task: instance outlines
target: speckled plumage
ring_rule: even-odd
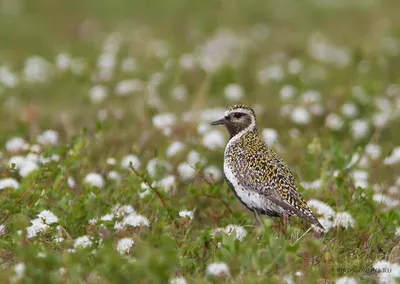
[[[289,215],[294,215],[322,228],[320,224],[308,206],[306,202],[299,194],[292,172],[278,155],[262,140],[258,134],[256,120],[254,111],[250,108],[244,105],[234,105],[229,108],[226,113],[224,119],[214,122],[214,125],[219,124],[225,124],[231,136],[225,150],[224,159],[224,172],[228,183],[239,200],[251,211],[261,214],[265,214],[269,216],[281,216],[285,213]]]

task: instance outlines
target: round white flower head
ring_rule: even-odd
[[[186,181],[190,180],[194,178],[196,174],[196,170],[188,163],[184,162],[179,165],[177,169],[180,179]]]
[[[392,152],[392,154],[386,158],[385,159],[383,163],[386,165],[391,165],[396,164],[400,162],[400,147],[396,147]]]
[[[342,129],[344,125],[344,122],[342,118],[336,114],[332,113],[326,117],[325,124],[329,129],[337,131]]]
[[[56,145],[58,142],[58,134],[56,131],[52,130],[47,130],[37,137],[37,141],[38,143],[43,145],[44,144]]]
[[[369,123],[365,120],[360,119],[358,120],[354,120],[351,125],[351,129],[353,137],[358,140],[363,138],[367,136],[369,134],[370,126],[369,128]]]
[[[226,86],[224,92],[225,96],[228,100],[232,102],[237,101],[243,98],[244,94],[244,90],[243,89],[240,85],[236,84],[230,84]]]
[[[93,103],[98,104],[103,102],[107,97],[107,90],[104,86],[100,85],[94,85],[89,91],[89,96],[92,102]]]
[[[132,163],[132,167],[136,170],[140,169],[141,163],[139,159],[136,155],[127,155],[122,159],[121,164],[122,168],[129,169],[130,169],[130,163]]]
[[[171,157],[175,156],[185,148],[185,144],[179,141],[174,141],[174,142],[170,144],[170,145],[167,149],[167,157]]]
[[[206,271],[208,275],[215,276],[225,276],[230,277],[230,270],[227,264],[222,262],[215,262],[217,263],[213,263],[209,264]]]
[[[156,185],[162,189],[166,192],[174,192],[176,188],[176,181],[175,176],[171,175],[169,175],[157,182]]]
[[[84,182],[94,187],[96,187],[100,188],[100,189],[104,187],[104,180],[102,176],[100,174],[96,173],[90,173],[88,174],[87,174],[84,180]]]
[[[185,278],[183,277],[178,277],[170,280],[170,284],[187,284],[187,282]]]
[[[314,208],[317,210],[317,214],[322,215],[324,218],[329,219],[335,216],[335,211],[328,205],[321,201],[314,199],[312,199],[307,202],[309,206]]]
[[[37,216],[42,219],[45,224],[48,225],[59,222],[58,221],[58,219],[54,214],[54,213],[49,210],[45,210],[41,212],[37,215]]]
[[[8,152],[18,152],[23,150],[26,143],[24,139],[19,137],[15,137],[7,141],[5,147]]]
[[[354,227],[355,223],[355,222],[352,216],[347,212],[338,212],[335,217],[333,226],[341,226],[347,229],[350,227]]]
[[[297,124],[304,125],[309,123],[311,119],[311,116],[307,109],[306,109],[303,107],[296,107],[293,111],[291,115],[291,120]]]
[[[2,178],[4,179],[0,179],[0,190],[2,190],[6,188],[10,188],[17,189],[19,188],[19,184],[15,179],[11,178]]]
[[[284,85],[280,90],[280,99],[285,101],[293,98],[297,91],[296,88],[290,85]]]
[[[90,247],[93,243],[88,236],[82,236],[75,239],[74,243],[74,247],[75,249],[79,247],[83,248]]]
[[[143,90],[144,86],[143,82],[141,80],[137,79],[133,79],[131,80],[127,80],[121,81],[116,85],[115,89],[115,93],[119,96],[125,96],[139,92],[140,92]]]
[[[134,242],[132,238],[126,237],[128,238],[123,238],[118,241],[117,248],[118,252],[122,255],[124,255],[130,253],[131,248],[134,244]]]
[[[206,179],[210,182],[214,182],[218,181],[222,179],[223,175],[219,167],[217,167],[212,165],[207,167],[204,170],[204,174]]]
[[[211,150],[215,150],[219,148],[223,148],[225,146],[226,142],[225,136],[223,135],[221,131],[217,130],[212,130],[208,132],[203,136],[203,144],[206,148]]]
[[[183,218],[187,218],[185,217],[192,219],[194,218],[194,210],[190,211],[186,210],[183,210],[179,212],[179,216]]]

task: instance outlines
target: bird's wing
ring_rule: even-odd
[[[268,192],[268,198],[292,214],[305,219],[311,223],[323,229],[322,225],[320,223],[315,216],[303,198],[299,193],[292,174],[288,168],[285,165],[279,164],[268,165],[272,168],[272,172],[276,174],[270,176],[265,186],[270,190],[263,190],[264,192]]]

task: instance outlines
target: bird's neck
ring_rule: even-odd
[[[252,133],[253,134],[258,135],[257,125],[252,123],[252,124],[246,127],[247,128],[242,128],[240,129],[232,127],[230,129],[228,126],[228,130],[230,135],[230,139],[232,140],[236,140],[248,133]]]

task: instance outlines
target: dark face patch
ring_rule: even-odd
[[[248,114],[240,112],[233,112],[226,116],[225,117],[225,121],[226,119],[225,125],[227,129],[230,134],[231,138],[246,128],[251,125],[251,118]]]

